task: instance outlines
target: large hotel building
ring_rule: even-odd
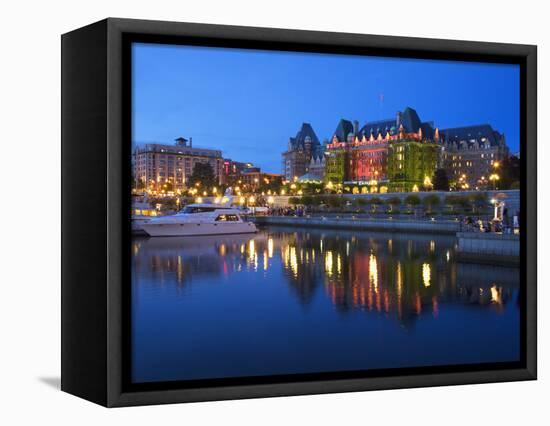
[[[158,189],[165,188],[175,191],[184,189],[186,184],[193,172],[194,165],[199,162],[210,164],[219,184],[223,183],[224,177],[224,161],[221,150],[192,147],[192,139],[187,140],[181,137],[176,140],[174,145],[160,144],[148,144],[137,146],[133,154],[133,165],[135,185],[139,189]]]
[[[370,185],[373,190],[392,191],[405,191],[418,190],[427,178],[431,179],[436,168],[438,156],[438,132],[430,122],[422,122],[414,109],[407,108],[402,112],[398,112],[395,118],[367,123],[360,129],[357,121],[341,120],[334,133],[331,143],[327,145],[325,180],[337,183]]]
[[[360,129],[358,121],[340,120],[330,141],[321,146],[310,124],[304,123],[296,136],[290,139],[287,150],[283,154],[283,169],[287,180],[298,179],[305,181],[315,179],[326,183],[367,186],[376,191],[414,191],[430,186],[436,169],[444,168],[451,183],[465,185],[472,189],[488,187],[490,176],[496,163],[508,157],[509,153],[504,136],[487,124],[439,130],[430,122],[423,122],[414,109],[408,107],[391,119],[367,122]]]

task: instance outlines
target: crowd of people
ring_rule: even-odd
[[[268,210],[268,215],[275,216],[293,216],[302,217],[310,212],[308,211],[308,207],[298,206],[295,207],[288,206],[284,207],[270,207]]]
[[[462,227],[463,231],[482,232],[494,232],[508,234],[519,232],[519,217],[520,211],[516,211],[514,215],[510,216],[507,208],[505,207],[502,213],[502,219],[483,219],[478,217],[468,216],[464,217],[462,221]]]

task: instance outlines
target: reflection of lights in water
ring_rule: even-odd
[[[346,255],[349,256],[350,250],[350,244],[348,240],[346,243]]]
[[[338,254],[337,259],[337,273],[340,275],[342,271],[342,260],[340,254]]]
[[[375,292],[378,292],[378,274],[376,257],[372,253],[369,258],[369,282],[374,288]]]
[[[403,281],[402,271],[401,264],[398,260],[397,265],[397,269],[396,273],[397,277],[397,297],[400,298],[401,298],[402,293]]]
[[[424,263],[422,266],[422,273],[423,283],[425,287],[429,287],[431,283],[431,268],[429,264],[428,263]]]
[[[450,261],[450,252],[448,249],[446,252],[446,260],[449,261]]]
[[[182,282],[183,280],[183,271],[184,271],[182,259],[180,255],[178,255],[177,258],[176,277],[178,282]]]
[[[398,314],[401,319],[402,311],[402,298],[403,280],[403,276],[401,264],[398,260],[397,265],[397,304]]]
[[[315,249],[313,249],[311,253],[312,259],[312,263],[315,263]]]
[[[433,315],[436,319],[438,317],[439,311],[439,307],[438,302],[436,296],[433,296],[432,299],[432,305]]]
[[[240,249],[241,254],[244,254],[245,250],[245,245],[243,244],[241,244]]]
[[[497,304],[501,305],[502,303],[502,290],[501,288],[497,288],[496,285],[493,285],[490,290],[491,290],[491,302]]]
[[[139,253],[140,245],[139,243],[135,243],[133,246],[133,250],[135,256],[136,255]]]
[[[289,263],[289,246],[286,246],[282,248],[282,256],[283,258],[284,264],[288,269]]]
[[[388,241],[388,251],[391,253],[393,249],[393,241],[394,240],[390,239]]]
[[[322,254],[323,251],[323,240],[321,237],[320,242],[320,250]]]
[[[219,253],[221,257],[225,256],[226,252],[226,248],[225,244],[221,244],[219,248]]]
[[[435,241],[433,240],[431,240],[429,245],[429,249],[432,254],[435,250]]]
[[[332,253],[331,251],[327,251],[325,257],[325,269],[326,273],[330,276],[332,276],[333,268],[333,258]]]
[[[296,276],[297,278],[298,272],[298,264],[296,252],[296,248],[294,247],[290,247],[290,253],[289,255],[290,267],[295,277]]]
[[[250,240],[249,243],[249,252],[248,254],[249,262],[252,263],[254,270],[257,270],[258,266],[258,257],[255,248],[255,244],[254,240]]]
[[[264,271],[267,271],[268,267],[268,255],[267,251],[264,251],[263,262],[263,267]]]
[[[272,258],[273,256],[274,245],[273,238],[269,238],[268,241],[268,254],[269,258]]]

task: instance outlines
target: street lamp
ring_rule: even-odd
[[[496,184],[497,182],[500,178],[498,174],[495,173],[490,175],[489,180],[491,180],[493,183],[493,189],[496,189]]]
[[[469,187],[469,185],[466,180],[466,174],[462,174],[459,179],[459,188],[464,189],[468,189]]]

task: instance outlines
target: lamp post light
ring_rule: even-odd
[[[489,180],[493,182],[493,188],[494,190],[498,189],[496,187],[497,182],[500,178],[498,174],[494,173],[490,175]]]

